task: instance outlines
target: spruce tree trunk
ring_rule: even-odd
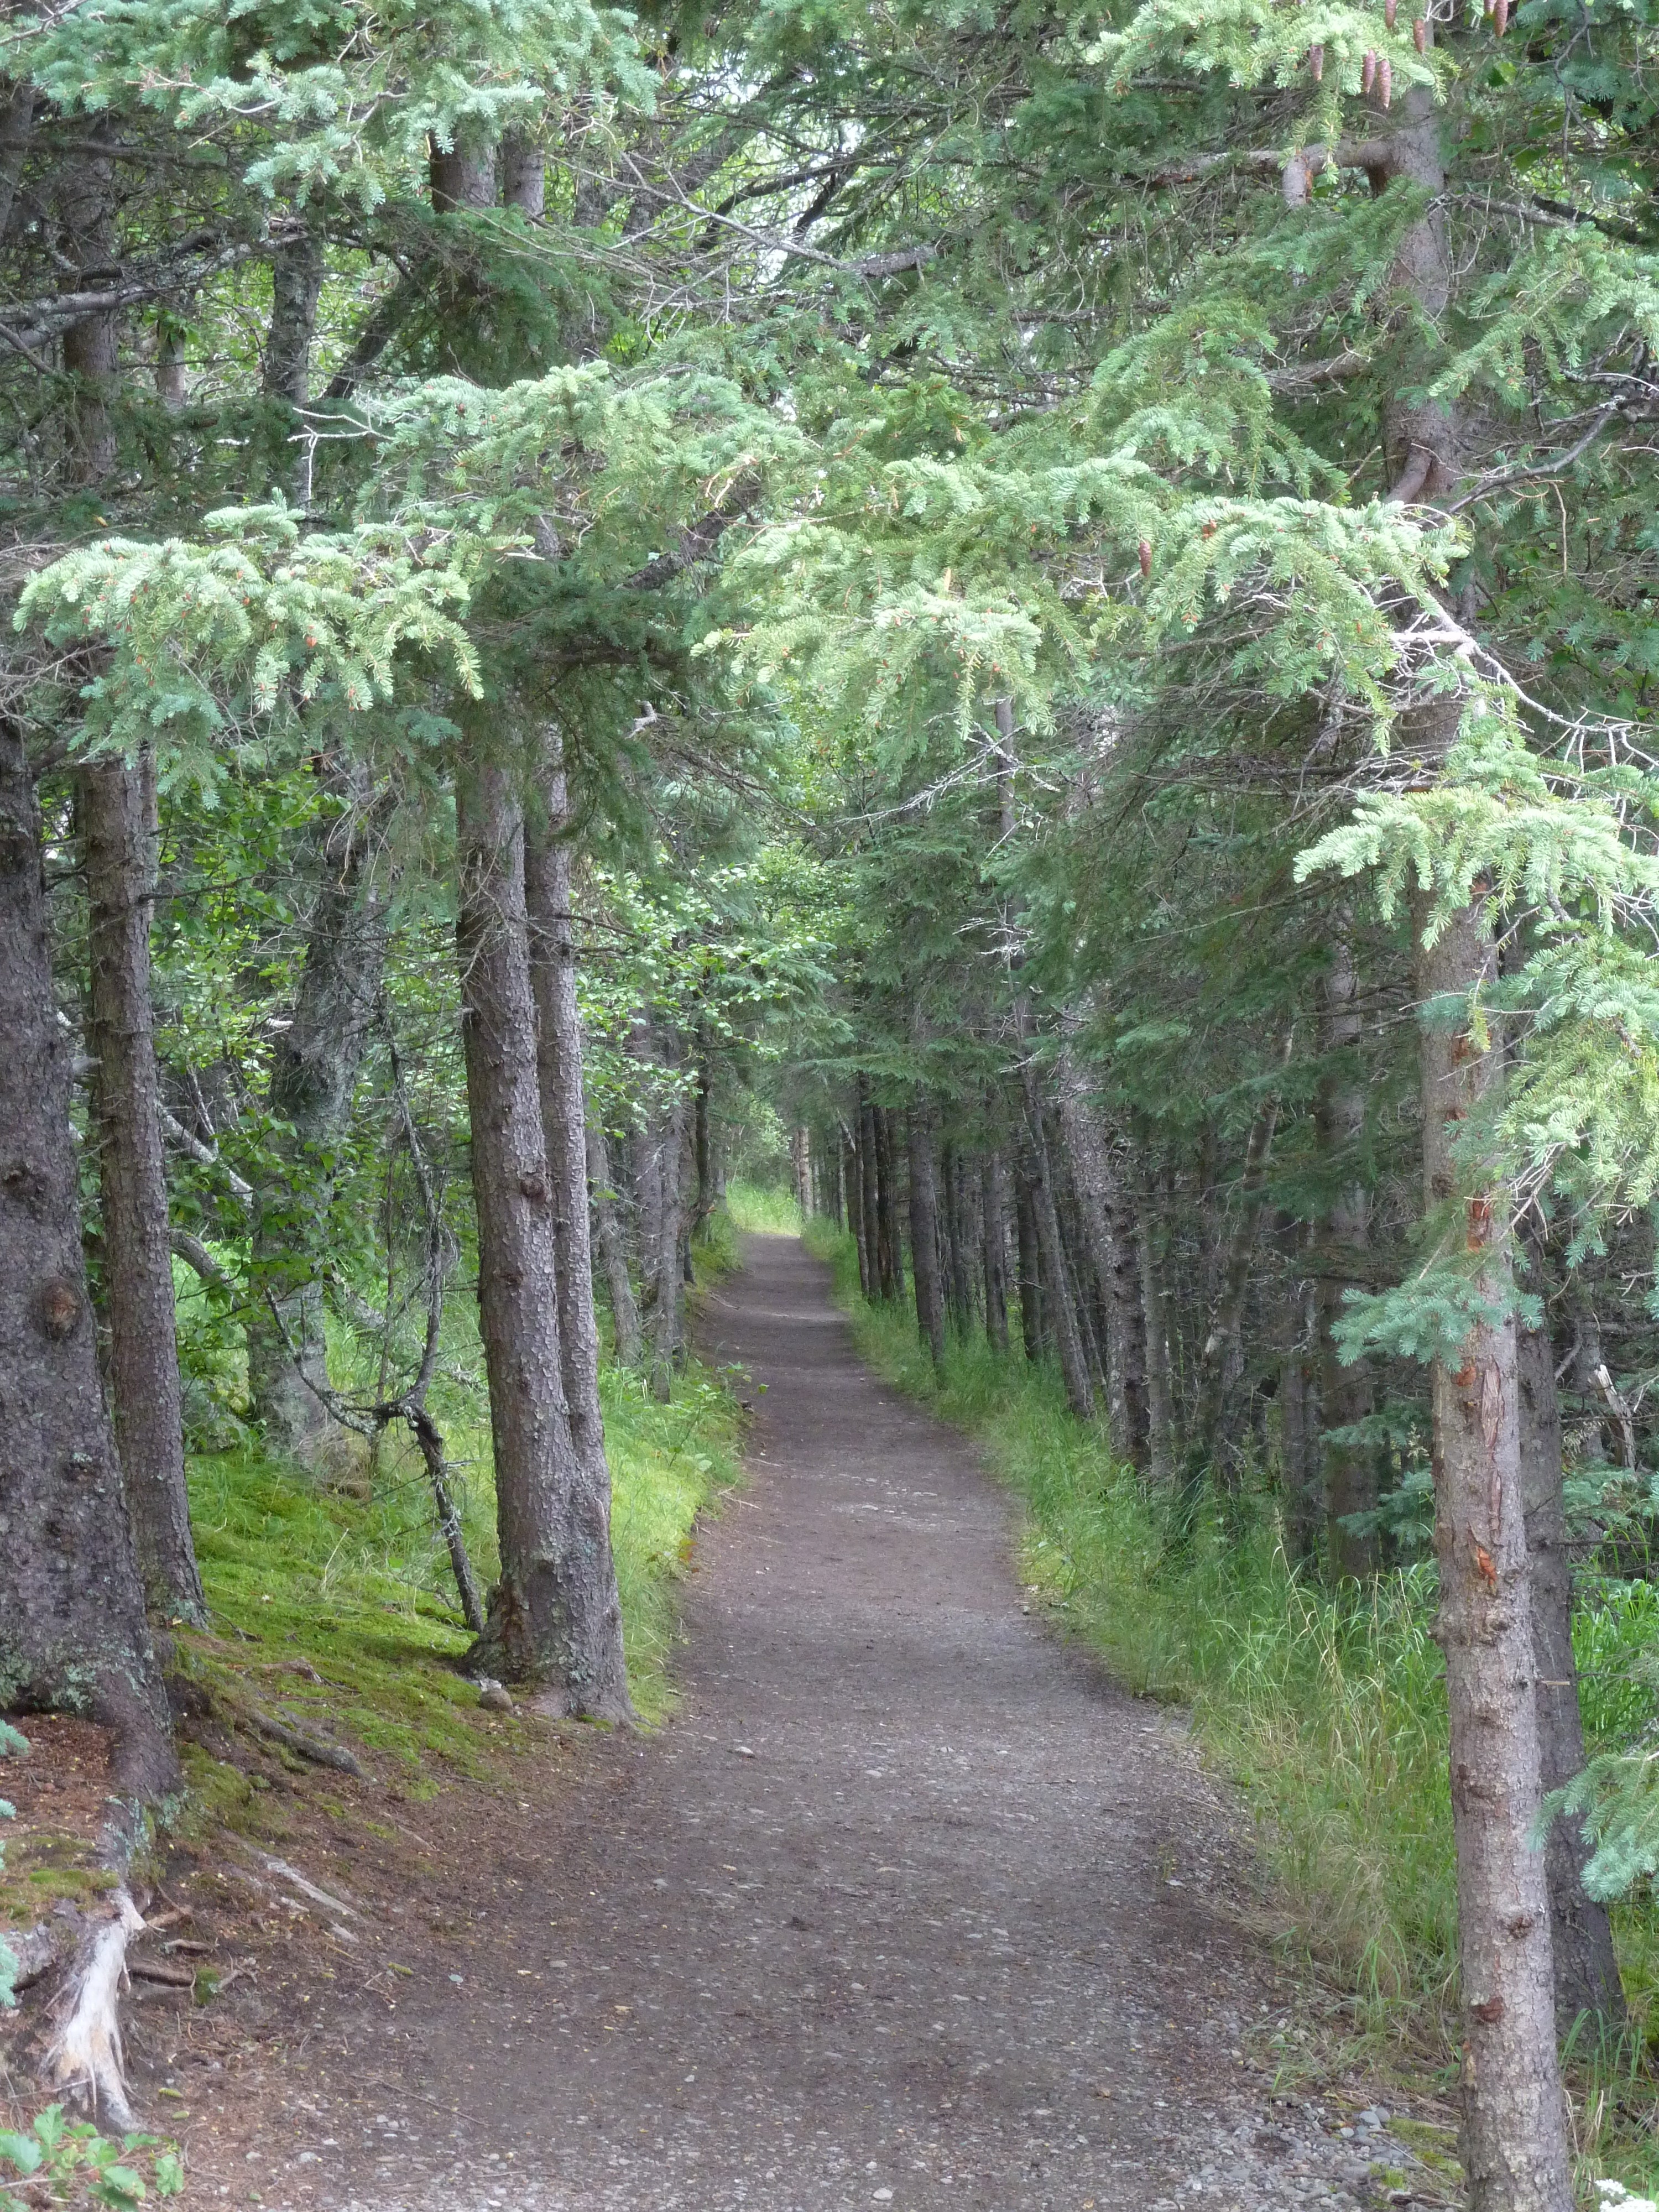
[[[116,1784],[123,1794],[153,1803],[177,1786],[167,1701],[149,1632],[124,1486],[98,1370],[95,1330],[85,1274],[76,1166],[70,1132],[71,1042],[57,1017],[36,799],[20,729],[0,720],[0,1374],[5,1376],[5,1419],[0,1425],[0,1680],[7,1708],[80,1711],[116,1731]]]
[[[1567,2212],[1572,2202],[1564,2097],[1555,2037],[1550,1913],[1544,1854],[1530,1838],[1541,1795],[1541,1773],[1521,1466],[1517,1328],[1512,1313],[1471,1326],[1455,1365],[1443,1358],[1431,1365],[1436,1520],[1441,1595],[1435,1633],[1445,1654],[1459,1910],[1459,1949],[1466,2038],[1462,2148],[1472,2212]],[[1431,945],[1419,939],[1416,990],[1426,1011],[1420,1031],[1426,1206],[1481,1263],[1476,1293],[1488,1307],[1512,1308],[1513,1284],[1501,1198],[1494,1191],[1468,1188],[1453,1155],[1453,1135],[1502,1075],[1500,1047],[1472,1026],[1464,1001],[1497,979],[1492,939],[1479,899],[1451,919]]]
[[[1564,1498],[1562,1434],[1553,1345],[1547,1328],[1520,1328],[1517,1351],[1520,1471],[1532,1616],[1541,1790],[1547,1795],[1576,1778],[1586,1762],[1572,1632],[1572,1575]],[[1550,1826],[1546,1853],[1557,2030],[1565,2039],[1586,2014],[1597,2029],[1623,2026],[1626,2009],[1606,1907],[1584,1892],[1581,1875],[1591,1852],[1577,1820],[1561,1816]]]
[[[1146,1352],[1148,1476],[1153,1486],[1161,1490],[1171,1484],[1175,1472],[1175,1443],[1170,1346],[1170,1332],[1157,1214],[1152,1194],[1144,1182],[1136,1189],[1137,1236]]]
[[[927,1108],[919,1103],[908,1113],[909,1211],[915,1304],[921,1333],[930,1351],[935,1368],[942,1368],[946,1350],[945,1310],[938,1265],[937,1193],[932,1129]]]
[[[882,1273],[875,1113],[869,1095],[867,1079],[861,1074],[858,1079],[859,1152],[865,1297],[873,1301],[886,1294]]]
[[[154,760],[148,753],[135,765],[103,760],[79,770],[77,785],[87,883],[89,964],[88,1047],[94,1065],[90,1094],[99,1170],[111,1337],[110,1379],[116,1436],[143,1583],[152,1607],[202,1625],[205,1605],[191,1538],[185,1477],[172,1263],[150,995],[150,921],[155,881]]]
[[[694,1241],[704,1232],[715,1204],[711,1119],[714,1073],[712,1055],[706,1034],[700,1036],[693,1125],[693,1156],[696,1180],[695,1204],[690,1232]]]
[[[554,1217],[562,1373],[572,1433],[584,1473],[609,1527],[611,1483],[599,1389],[599,1339],[594,1309],[586,1165],[586,1121],[572,909],[572,860],[565,769],[556,738],[551,738],[542,762],[542,803],[527,821],[525,842],[525,888],[532,980],[537,1013],[538,1088]]]
[[[1320,1273],[1320,1402],[1326,1429],[1339,1431],[1364,1420],[1372,1411],[1371,1378],[1364,1358],[1346,1364],[1338,1356],[1334,1326],[1343,1316],[1345,1293],[1367,1286],[1369,1277],[1369,1195],[1356,1170],[1364,1139],[1365,1097],[1357,1056],[1361,1034],[1348,915],[1342,910],[1331,936],[1331,958],[1323,981],[1322,1047],[1331,1066],[1321,1087],[1315,1130],[1327,1175],[1335,1179],[1327,1209]],[[1363,1445],[1328,1441],[1324,1444],[1328,1551],[1333,1579],[1369,1577],[1381,1564],[1377,1535],[1361,1535],[1343,1525],[1348,1516],[1373,1511],[1377,1497],[1376,1455]]]
[[[681,1247],[685,1110],[684,1096],[677,1087],[652,1109],[647,1128],[637,1146],[641,1267],[645,1287],[644,1325],[653,1397],[665,1403],[672,1395],[672,1374],[684,1350]],[[653,1048],[662,1065],[672,1065],[662,1057],[665,1048],[659,1038]]]
[[[902,1248],[898,1202],[896,1156],[891,1110],[877,1105],[872,1109],[875,1130],[878,1242],[882,1297],[890,1301],[902,1300],[905,1286]]]
[[[1107,1325],[1103,1367],[1107,1376],[1114,1443],[1121,1455],[1143,1473],[1146,1464],[1146,1355],[1145,1334],[1133,1247],[1133,1225],[1118,1188],[1109,1144],[1070,1047],[1062,1050],[1060,1065],[1060,1119],[1078,1200],[1084,1238],[1102,1294]]]
[[[844,1136],[849,1224],[854,1238],[860,1295],[867,1300],[872,1296],[871,1247],[867,1229],[867,1208],[863,1149],[857,1134],[850,1132]],[[855,1127],[862,1123],[855,1105]]]
[[[1281,1363],[1279,1394],[1284,1488],[1284,1534],[1286,1555],[1293,1565],[1301,1565],[1317,1558],[1326,1501],[1321,1467],[1321,1414],[1318,1373],[1319,1304],[1316,1284],[1310,1280],[1291,1285],[1289,1343]]]
[[[1093,1418],[1094,1395],[1070,1288],[1036,1073],[1027,1058],[1022,1068],[1031,1167],[1031,1208],[1042,1280],[1045,1316],[1054,1342],[1068,1407],[1078,1419]]]
[[[1249,1133],[1234,1223],[1227,1238],[1215,1237],[1217,1297],[1200,1355],[1197,1403],[1186,1455],[1176,1534],[1185,1538],[1194,1527],[1206,1480],[1218,1478],[1228,1495],[1237,1486],[1234,1413],[1243,1364],[1242,1332],[1243,1318],[1266,1175],[1279,1112],[1279,1095],[1274,1092],[1258,1107]]]
[[[591,1188],[595,1231],[612,1315],[615,1358],[619,1364],[633,1368],[640,1364],[642,1347],[638,1311],[629,1273],[626,1241],[617,1212],[616,1194],[611,1185],[609,1147],[605,1133],[597,1122],[589,1123],[586,1139],[587,1176]]]
[[[117,466],[118,449],[112,404],[119,387],[118,319],[112,314],[98,314],[66,325],[61,340],[63,368],[73,383],[69,415],[71,441],[70,471],[74,480],[87,486],[101,483]],[[74,264],[75,275],[66,276],[65,289],[88,289],[119,272],[115,230],[113,163],[100,153],[81,153],[65,162],[58,176],[56,196],[66,259]],[[87,136],[93,142],[108,140],[108,123],[95,117],[88,125]]]
[[[319,1466],[342,1432],[330,1419],[322,1394],[328,1387],[323,1286],[325,1254],[319,1247],[331,1195],[333,1154],[349,1133],[357,1082],[380,997],[386,950],[386,912],[374,867],[374,822],[354,805],[352,812],[319,818],[313,837],[319,890],[308,922],[303,964],[291,1015],[274,1048],[268,1101],[272,1117],[287,1128],[280,1145],[286,1176],[257,1192],[252,1237],[252,1298],[246,1328],[250,1390],[270,1444],[309,1466]],[[360,796],[348,776],[342,786],[350,803]]]
[[[501,1576],[489,1595],[488,1624],[469,1661],[509,1680],[544,1686],[555,1710],[604,1719],[630,1717],[605,1499],[597,1495],[575,1447],[563,1383],[553,1206],[541,1113],[524,883],[522,813],[504,770],[492,764],[467,763],[458,777],[456,796],[462,872],[457,926],[473,1186],[478,1228],[480,1321],[489,1380]]]
[[[540,220],[544,214],[546,151],[526,133],[513,131],[504,135],[500,153],[501,188],[503,205],[517,210],[531,221]]]
[[[1006,1204],[1002,1157],[996,1146],[988,1145],[981,1161],[981,1216],[986,1336],[994,1350],[1006,1354],[1009,1347],[1007,1299]]]
[[[1041,1271],[1031,1176],[1025,1147],[1022,1146],[1017,1155],[1013,1176],[1015,1204],[1018,1282],[1023,1346],[1027,1361],[1036,1364],[1043,1357],[1044,1338]]]
[[[298,235],[283,241],[274,252],[271,264],[272,300],[263,368],[263,388],[266,397],[297,411],[307,406],[310,395],[310,366],[325,267],[323,239],[308,227]],[[313,495],[313,447],[301,425],[289,416],[290,460],[282,473],[299,506],[309,507]]]
[[[434,143],[429,153],[428,177],[431,204],[435,213],[483,212],[496,204],[496,157],[495,150],[461,137],[447,150]]]

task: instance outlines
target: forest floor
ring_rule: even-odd
[[[1289,2086],[1275,2069],[1307,1993],[1274,1963],[1268,1912],[1241,1818],[1200,1769],[1178,1716],[1124,1694],[1052,1628],[1014,1573],[1012,1510],[968,1443],[869,1373],[830,1299],[829,1273],[790,1237],[750,1237],[744,1267],[705,1302],[705,1355],[746,1367],[756,1387],[746,1489],[701,1534],[686,1599],[678,1713],[644,1737],[538,1723],[546,1745],[491,1784],[379,1808],[371,1840],[331,1855],[329,1817],[314,1808],[282,1848],[197,1867],[179,1901],[243,1952],[210,2008],[150,1984],[130,2032],[137,2101],[187,2150],[189,2202],[327,2212],[556,2212],[607,2205],[626,2212],[850,2212],[851,2207],[1158,2212],[1444,2200],[1435,2130],[1387,2112],[1364,2081]]]

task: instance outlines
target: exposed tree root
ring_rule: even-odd
[[[43,2070],[50,2083],[85,2105],[94,2119],[123,2131],[135,2124],[126,2097],[118,2002],[125,1976],[127,1946],[145,1924],[125,1886],[113,1892],[109,1916],[84,1923],[73,1964],[57,2006],[58,2026],[47,2051]]]

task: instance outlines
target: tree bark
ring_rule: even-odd
[[[250,1390],[272,1447],[315,1467],[337,1433],[325,1409],[327,1377],[322,1265],[315,1243],[325,1228],[336,1151],[349,1132],[356,1089],[380,992],[386,945],[384,896],[374,867],[374,822],[356,803],[358,795],[346,781],[347,815],[320,817],[315,833],[319,889],[308,924],[303,964],[291,1015],[274,1051],[268,1097],[271,1116],[288,1129],[280,1144],[287,1175],[255,1194],[251,1308],[246,1329]]]
[[[119,387],[118,319],[112,314],[99,314],[67,325],[62,336],[63,367],[74,383],[70,411],[71,474],[77,483],[89,485],[101,482],[116,468],[118,447],[112,404]],[[61,289],[82,291],[116,266],[113,170],[111,160],[96,154],[78,155],[60,171],[57,198],[66,258],[75,265],[64,275]],[[94,140],[107,137],[107,125],[96,119],[88,127]]]
[[[609,1531],[611,1484],[599,1388],[599,1340],[594,1308],[586,1164],[586,1122],[580,1021],[576,990],[568,791],[562,754],[556,737],[550,737],[541,765],[541,802],[528,819],[525,843],[525,884],[532,980],[537,1013],[538,1091],[553,1208],[562,1375],[574,1442],[591,1492],[588,1525]]]
[[[1572,1573],[1565,1519],[1561,1423],[1549,1329],[1520,1328],[1517,1349],[1520,1473],[1531,1607],[1541,1791],[1546,1795],[1565,1786],[1583,1771],[1585,1753],[1571,1628]],[[1599,2026],[1618,2027],[1626,2018],[1624,1997],[1606,1906],[1585,1893],[1581,1875],[1591,1852],[1577,1820],[1559,1816],[1549,1830],[1546,1850],[1556,2026],[1564,2040],[1586,2014]]]
[[[1224,1244],[1217,1234],[1217,1297],[1200,1356],[1197,1401],[1191,1437],[1186,1453],[1178,1534],[1185,1537],[1194,1527],[1206,1480],[1218,1475],[1229,1493],[1236,1487],[1231,1417],[1243,1370],[1242,1322],[1263,1190],[1279,1111],[1279,1096],[1276,1091],[1262,1101],[1252,1120],[1239,1186],[1237,1216]]]
[[[1335,1334],[1347,1291],[1365,1286],[1369,1278],[1369,1203],[1366,1186],[1357,1172],[1364,1139],[1365,1097],[1357,1058],[1362,1032],[1346,909],[1340,911],[1331,935],[1331,958],[1323,980],[1322,1043],[1327,1063],[1316,1115],[1316,1135],[1326,1174],[1334,1180],[1327,1206],[1319,1282],[1320,1401],[1326,1430],[1340,1431],[1364,1420],[1372,1412],[1371,1377],[1364,1358],[1347,1364],[1339,1357]],[[1327,1439],[1324,1445],[1328,1555],[1334,1580],[1369,1578],[1380,1565],[1380,1542],[1375,1533],[1363,1536],[1344,1525],[1348,1517],[1373,1511],[1377,1498],[1376,1455],[1365,1446]]]
[[[904,1272],[898,1206],[896,1156],[891,1110],[876,1105],[872,1109],[875,1129],[878,1246],[882,1297],[894,1302],[904,1296]]]
[[[592,1191],[594,1225],[612,1315],[614,1353],[617,1364],[629,1368],[640,1364],[642,1347],[638,1311],[628,1269],[626,1242],[617,1214],[616,1195],[611,1185],[609,1146],[605,1133],[597,1122],[590,1122],[586,1131],[587,1178]]]
[[[860,1203],[862,1228],[861,1258],[863,1294],[872,1301],[884,1294],[880,1261],[880,1239],[875,1119],[866,1077],[859,1075],[857,1092]]]
[[[1480,1264],[1476,1295],[1509,1317],[1472,1324],[1455,1365],[1442,1358],[1431,1364],[1434,1478],[1440,1597],[1436,1633],[1445,1654],[1458,1893],[1460,1961],[1466,2037],[1462,2148],[1472,2212],[1566,2212],[1572,2201],[1564,2097],[1555,2040],[1550,1917],[1544,1854],[1531,1840],[1540,1796],[1540,1761],[1520,1457],[1518,1351],[1511,1269],[1498,1193],[1461,1184],[1453,1135],[1500,1077],[1501,1048],[1471,1026],[1464,1001],[1496,979],[1492,939],[1479,898],[1449,921],[1431,945],[1419,925],[1416,988],[1427,1012],[1419,1032],[1426,1206]],[[1444,1022],[1448,1001],[1458,1006],[1455,1024]]]
[[[1136,1218],[1146,1358],[1147,1419],[1147,1462],[1150,1482],[1160,1490],[1175,1479],[1175,1448],[1169,1323],[1157,1215],[1151,1191],[1143,1180],[1136,1189]]]
[[[155,881],[154,760],[147,754],[136,764],[103,760],[81,769],[76,781],[87,878],[89,964],[88,1047],[94,1065],[90,1094],[99,1168],[111,1338],[110,1376],[116,1436],[143,1582],[151,1607],[201,1625],[205,1604],[191,1537],[186,1487],[171,1251],[150,996],[150,921]]]
[[[576,1452],[563,1383],[553,1204],[542,1121],[524,884],[522,811],[501,768],[472,761],[458,775],[456,795],[462,872],[457,925],[473,1185],[478,1227],[480,1321],[488,1371],[501,1574],[489,1597],[488,1626],[470,1661],[509,1680],[544,1686],[557,1711],[613,1720],[630,1717],[608,1518]]]
[[[1292,1565],[1302,1565],[1317,1558],[1321,1528],[1324,1520],[1325,1492],[1320,1462],[1319,1305],[1316,1285],[1310,1279],[1291,1285],[1289,1343],[1281,1363],[1279,1395],[1285,1506],[1284,1528],[1285,1553]]]
[[[915,1294],[919,1327],[937,1370],[943,1367],[946,1348],[945,1310],[938,1265],[937,1191],[932,1127],[927,1107],[918,1103],[908,1114],[908,1191]]]
[[[1018,1285],[1024,1351],[1028,1362],[1037,1364],[1043,1357],[1044,1340],[1042,1282],[1032,1182],[1025,1148],[1021,1146],[1016,1157],[1014,1176]]]
[[[0,1704],[9,1708],[80,1711],[116,1731],[116,1783],[122,1794],[153,1802],[177,1786],[167,1701],[149,1635],[121,1474],[98,1372],[94,1323],[85,1277],[76,1168],[69,1121],[73,1054],[58,1015],[50,963],[48,917],[34,793],[21,732],[0,721],[0,1031],[7,1047],[0,1055],[0,1375],[4,1377],[4,1419],[0,1421]]]
[[[444,214],[460,212],[477,213],[494,208],[496,204],[496,157],[495,149],[479,146],[462,137],[447,151],[434,143],[430,150],[428,173],[431,203],[434,212]]]
[[[272,256],[272,302],[263,363],[263,388],[266,398],[295,411],[305,408],[309,401],[311,359],[325,268],[322,237],[308,226],[296,236],[283,241]],[[281,471],[299,506],[309,507],[313,495],[313,443],[290,414],[285,418],[290,451],[289,464]],[[276,433],[283,434],[284,416],[276,416]]]
[[[1132,1220],[1119,1190],[1107,1139],[1069,1045],[1062,1050],[1060,1064],[1060,1117],[1086,1245],[1102,1292],[1107,1326],[1104,1365],[1115,1445],[1123,1457],[1144,1474],[1147,1455],[1145,1328],[1136,1273]]]
[[[703,1235],[715,1204],[711,1109],[714,1082],[713,1056],[706,1033],[699,1037],[693,1128],[693,1156],[696,1180],[696,1201],[690,1230],[694,1240]]]
[[[685,1149],[685,1100],[677,1085],[652,1108],[647,1128],[638,1143],[641,1251],[644,1295],[644,1330],[649,1353],[651,1387],[654,1397],[665,1403],[672,1394],[673,1371],[684,1353],[681,1247],[684,1156]],[[646,1034],[646,1048],[661,1065],[672,1069],[662,1040]]]
[[[546,155],[544,149],[523,132],[509,131],[502,139],[500,161],[502,204],[519,211],[529,220],[540,220],[544,214]]]
[[[1021,1070],[1026,1110],[1033,1220],[1043,1285],[1045,1316],[1054,1342],[1068,1407],[1078,1419],[1091,1419],[1094,1412],[1094,1395],[1069,1285],[1036,1072],[1027,1056]]]
[[[1006,1354],[1009,1347],[1006,1273],[1006,1199],[1001,1152],[994,1146],[988,1146],[981,1160],[981,1219],[986,1334],[993,1349]]]

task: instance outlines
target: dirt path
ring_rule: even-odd
[[[1173,1725],[1115,1690],[1024,1610],[1011,1565],[1011,1512],[965,1444],[872,1377],[856,1359],[822,1270],[791,1239],[751,1238],[746,1267],[710,1308],[705,1334],[763,1385],[747,1490],[703,1537],[690,1589],[681,1717],[654,1741],[589,1740],[559,1765],[553,1800],[478,1836],[481,1906],[459,1972],[417,1969],[383,2008],[349,1984],[319,2002],[314,2045],[289,2068],[287,2128],[213,2172],[203,2198],[365,2212],[550,2212],[610,2206],[626,2212],[842,2212],[848,2209],[1173,2212],[1175,2202],[1246,2211],[1364,2194],[1366,2135],[1326,2136],[1312,2107],[1273,2100],[1260,2054],[1285,1993],[1235,1916],[1240,1869],[1222,1811]]]

